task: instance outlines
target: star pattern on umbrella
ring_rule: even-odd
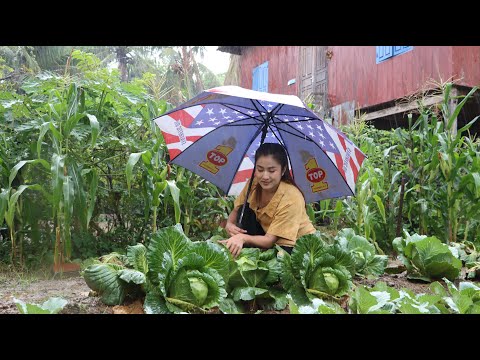
[[[258,111],[248,110],[237,107],[228,107],[224,105],[216,104],[207,104],[198,114],[188,128],[200,128],[213,127],[215,128],[220,126],[232,124],[232,123],[254,117],[261,118]]]
[[[257,101],[263,106],[263,108],[269,112],[273,110],[278,104],[279,103],[272,102],[261,100]]]

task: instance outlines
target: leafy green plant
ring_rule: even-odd
[[[473,283],[469,282],[460,282],[457,288],[452,282],[445,278],[443,279],[447,285],[448,293],[439,282],[432,283],[430,286],[434,293],[442,297],[443,300],[446,305],[453,313],[460,314],[480,314],[480,287]]]
[[[338,301],[340,297],[346,294],[352,286],[352,277],[355,272],[355,262],[353,256],[344,250],[337,244],[328,245],[322,240],[322,236],[318,231],[314,234],[304,235],[298,239],[291,255],[285,253],[281,258],[282,267],[281,280],[284,287],[291,296],[294,302],[299,305],[309,305],[312,299],[316,297],[332,301]]]
[[[436,108],[423,106],[422,101],[418,102],[420,112],[418,118],[413,123],[413,115],[409,114],[409,127],[407,131],[399,128],[395,130],[397,136],[398,148],[407,156],[408,172],[408,181],[406,185],[405,200],[410,226],[416,232],[420,234],[433,234],[444,242],[455,242],[461,225],[466,227],[468,233],[468,227],[478,211],[479,186],[478,177],[479,169],[477,157],[478,149],[473,146],[472,138],[468,133],[471,126],[479,119],[478,115],[461,128],[457,129],[456,120],[465,104],[479,88],[474,87],[465,95],[455,95],[452,81],[440,84],[435,84],[444,100]],[[451,106],[459,100],[458,104]]]
[[[465,241],[461,243],[450,242],[450,248],[456,255],[464,264],[466,268],[466,279],[474,279],[480,275],[480,253],[477,249],[474,243],[469,241]]]
[[[343,250],[352,254],[355,262],[355,273],[357,274],[378,276],[384,273],[388,260],[388,256],[384,255],[377,255],[374,246],[364,237],[355,234],[354,230],[350,228],[346,228],[338,232],[335,240]]]
[[[127,256],[113,253],[103,257],[103,264],[97,264],[89,265],[84,271],[84,277],[88,286],[99,293],[103,302],[110,305],[122,303],[127,295],[137,297],[145,294],[144,308],[146,313],[204,312],[208,309],[219,305],[220,300],[226,297],[225,285],[228,278],[229,261],[228,252],[223,246],[207,241],[193,242],[185,236],[179,223],[175,226],[162,228],[152,235],[148,248],[141,244],[127,247]]]
[[[407,268],[408,278],[421,280],[430,282],[434,279],[439,279],[445,277],[451,280],[456,279],[459,275],[462,265],[462,261],[455,257],[447,245],[442,243],[439,239],[434,236],[428,237],[425,235],[414,234],[409,236],[407,232],[405,239],[398,237],[393,240],[393,245],[397,252],[400,259]]]
[[[258,248],[243,248],[237,258],[231,264],[227,291],[231,299],[239,305],[237,308],[242,308],[249,312],[259,309],[269,309],[282,310],[287,306],[286,293],[279,283],[280,278],[281,266],[277,258],[277,250],[274,248],[263,251]],[[229,311],[221,304],[220,309],[225,312]]]
[[[225,285],[228,280],[229,254],[227,250],[218,244],[204,241],[200,242],[192,242],[185,235],[180,224],[174,226],[161,229],[153,235],[148,248],[147,256],[150,272],[148,277],[152,282],[154,287],[146,296],[144,307],[147,313],[196,312],[203,312],[207,309],[218,306],[221,299],[226,297]]]
[[[117,305],[122,304],[127,295],[134,297],[138,294],[145,291],[142,285],[146,284],[145,269],[143,266],[137,266],[142,263],[138,261],[138,257],[145,256],[145,247],[141,244],[132,247],[128,247],[127,256],[115,252],[102,256],[100,260],[89,266],[83,272],[83,276],[88,286],[93,290],[97,292],[103,302],[108,305]]]
[[[372,288],[368,288],[364,286],[359,286],[351,294],[348,305],[349,307],[349,313],[358,314],[431,314],[450,313],[442,303],[442,297],[438,295],[426,294],[415,294],[410,290],[403,288],[400,291],[388,286],[383,282],[379,282]]]
[[[68,301],[62,298],[53,297],[55,298],[50,298],[46,301],[40,305],[36,304],[25,303],[24,301],[14,298],[14,303],[16,304],[17,308],[21,314],[56,314],[62,310],[68,302]]]
[[[297,306],[290,295],[288,293],[287,298],[289,304],[289,308],[290,314],[346,314],[345,310],[338,304],[334,302],[328,302],[318,298],[313,298],[310,305],[305,305]]]

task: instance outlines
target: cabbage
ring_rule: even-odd
[[[383,274],[387,265],[388,259],[387,255],[376,255],[375,247],[364,237],[359,235],[356,235],[353,229],[345,228],[338,232],[335,238],[335,243],[339,245],[344,250],[352,254],[355,262],[355,268],[354,273],[365,275],[379,275]]]
[[[285,288],[290,294],[294,302],[300,306],[309,305],[314,298],[321,298],[333,300],[347,294],[352,285],[351,277],[354,271],[355,265],[353,256],[336,244],[332,245],[327,245],[322,239],[322,235],[318,232],[315,234],[310,234],[299,238],[291,254],[284,254],[281,259],[282,271],[281,277],[282,283]]]
[[[436,279],[440,279],[444,277],[452,281],[458,277],[462,266],[462,262],[454,256],[448,246],[442,243],[439,239],[434,236],[428,237],[424,235],[413,234],[407,236],[405,240],[399,237],[394,239],[392,243],[401,260],[407,268],[408,278],[429,281]]]
[[[192,277],[188,278],[193,295],[195,296],[197,305],[202,305],[205,301],[207,297],[208,293],[208,285],[202,279],[195,277]]]
[[[339,281],[337,277],[333,274],[328,272],[323,274],[324,278],[329,290],[328,293],[335,294],[339,286]]]

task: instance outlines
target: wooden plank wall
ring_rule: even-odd
[[[409,95],[423,88],[428,80],[433,78],[437,81],[461,77],[460,85],[472,86],[480,84],[480,68],[479,64],[480,52],[480,47],[440,46],[414,46],[413,50],[376,64],[376,57],[375,46],[332,46],[328,48],[332,53],[328,69],[328,95],[331,107],[354,100],[360,108],[374,105]]]
[[[252,89],[252,69],[269,60],[268,69],[268,92],[291,95],[297,95],[299,79],[297,78],[298,66],[298,61],[299,47],[295,46],[257,46],[246,48],[241,59],[241,86],[248,89]],[[295,78],[297,82],[292,85],[288,85],[288,81]]]

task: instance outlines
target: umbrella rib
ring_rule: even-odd
[[[300,135],[284,129],[279,128],[275,122],[274,122],[276,129],[280,132],[284,132],[300,138],[306,140],[310,141],[315,143],[316,142],[309,137],[303,134],[304,135]],[[299,131],[285,123],[280,123],[283,124],[284,124],[290,127],[301,134],[300,131]]]
[[[257,104],[261,106],[265,112],[269,112],[268,111],[259,101],[260,100],[254,99],[250,99],[251,102],[255,108],[259,113],[261,112],[258,107]]]
[[[305,119],[299,120],[301,119],[295,120],[289,120],[289,122],[306,122],[314,120],[317,120],[324,121],[319,118],[307,118],[309,119]],[[275,116],[283,115],[284,116],[294,116],[296,115],[280,114],[276,114]],[[281,120],[280,118],[279,120]]]

